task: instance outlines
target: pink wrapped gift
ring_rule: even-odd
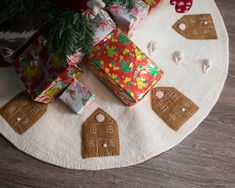
[[[132,36],[133,33],[137,27],[141,22],[148,14],[149,10],[149,6],[141,0],[134,0],[135,4],[135,6],[132,10],[128,10],[128,8],[120,5],[113,5],[109,10],[110,14],[112,14],[114,20],[118,26],[122,31],[130,36]]]
[[[79,79],[82,74],[82,70],[77,67],[68,65],[57,58],[49,56],[48,52],[47,47],[42,44],[40,39],[36,39],[30,46],[21,56],[17,57],[12,64],[16,72],[21,80],[24,84],[27,90],[31,95],[35,101],[45,103],[49,103],[53,101],[57,96],[63,92],[64,88],[68,86],[74,79]]]
[[[97,17],[93,20],[92,21],[96,29],[95,32],[94,46],[95,46],[105,39],[105,37],[111,33],[112,31],[116,29],[116,25],[112,19],[110,17],[108,13],[102,10],[101,10]]]
[[[66,89],[62,95],[60,97],[61,100],[70,108],[76,113],[81,115],[84,111],[85,107],[86,107],[91,104],[94,100],[95,99],[95,95],[89,91],[86,87],[79,82],[77,81],[73,81]]]

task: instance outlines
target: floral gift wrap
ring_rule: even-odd
[[[130,106],[133,105],[142,99],[149,91],[158,81],[161,77],[163,73],[157,65],[153,62],[132,42],[129,39],[126,35],[122,34],[120,30],[119,28],[106,37],[103,43],[101,43],[97,46],[95,48],[92,54],[88,56],[86,64],[102,81],[106,83],[111,89],[125,104]]]
[[[111,33],[112,31],[116,29],[116,25],[112,19],[110,17],[108,13],[102,10],[100,12],[94,20],[92,20],[93,23],[95,27],[95,31],[94,46],[95,46],[105,39],[105,37]]]
[[[84,111],[84,109],[94,101],[95,97],[95,95],[88,90],[84,85],[79,82],[75,80],[66,88],[66,89],[62,95],[60,96],[60,100],[61,100],[70,108],[76,113],[82,115]]]
[[[82,74],[82,70],[77,67],[68,65],[63,63],[57,58],[49,56],[47,47],[42,44],[41,40],[37,39],[30,46],[26,51],[14,60],[13,64],[12,64],[17,74],[24,84],[26,88],[33,98],[36,101],[44,103],[49,103],[53,101],[63,90],[67,86],[75,79],[79,79]]]
[[[126,7],[124,7],[120,5],[113,5],[109,10],[110,14],[112,15],[114,20],[122,31],[130,36],[132,36],[132,35],[134,31],[144,18],[148,15],[149,7],[148,5],[141,0],[134,0],[135,4],[135,6],[134,8],[130,10]]]

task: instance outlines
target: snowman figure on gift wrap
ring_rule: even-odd
[[[83,16],[89,19],[93,19],[98,15],[101,10],[101,9],[105,8],[105,3],[101,0],[60,0],[60,3],[62,7],[69,8],[78,11],[82,11]]]

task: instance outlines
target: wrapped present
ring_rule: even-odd
[[[141,0],[134,0],[135,4],[135,7],[131,10],[130,10],[126,7],[124,7],[120,5],[113,5],[109,10],[110,14],[112,15],[114,20],[118,26],[124,33],[130,35],[128,36],[132,36],[133,33],[137,27],[141,22],[148,14],[149,8],[149,6]]]
[[[107,12],[103,10],[101,10],[97,16],[92,20],[91,20],[94,26],[95,30],[95,35],[94,39],[93,46],[95,46],[105,39],[104,38],[114,30],[116,29],[116,25]],[[75,53],[68,58],[69,60],[69,62],[67,62],[71,65],[76,65],[82,61],[84,57],[84,54],[78,49]]]
[[[81,115],[82,114],[83,114],[85,108],[93,102],[95,98],[95,95],[91,92],[83,85],[79,82],[75,80],[68,86],[64,92],[60,97],[61,100],[70,108],[76,113]]]
[[[111,33],[112,31],[116,29],[116,25],[112,19],[110,18],[109,14],[105,11],[101,10],[97,17],[91,21],[93,22],[93,23],[96,29],[95,31],[94,46],[95,46],[105,39],[105,37]]]
[[[136,103],[141,100],[158,81],[161,77],[163,73],[157,65],[153,62],[132,42],[129,39],[126,35],[122,34],[119,28],[106,37],[103,43],[101,43],[95,47],[93,53],[88,56],[86,63],[89,68],[103,81],[108,85],[115,94],[126,104],[130,106]]]
[[[69,65],[63,62],[57,58],[49,55],[47,47],[43,45],[40,39],[38,39],[32,43],[28,49],[21,54],[21,56],[17,57],[12,64],[16,72],[28,91],[34,99],[36,101],[44,103],[49,103],[53,101],[57,96],[63,92],[64,88],[68,86],[74,79],[79,79],[82,74],[82,70],[77,67]]]

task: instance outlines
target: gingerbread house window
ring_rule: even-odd
[[[207,19],[207,18],[203,16],[198,19],[201,21],[206,21]]]
[[[35,106],[31,109],[31,113],[33,114],[37,114],[40,110],[39,107]]]
[[[29,123],[29,119],[25,118],[24,119],[21,123],[23,123],[21,124],[25,126]]]
[[[190,18],[189,21],[191,24],[195,24],[196,23],[196,19],[194,18]]]
[[[196,29],[192,29],[191,33],[194,35],[197,35],[198,34],[198,30]]]
[[[91,139],[89,142],[89,147],[94,147],[95,146],[94,142],[95,141]]]
[[[178,117],[178,114],[176,114],[170,113],[169,116],[173,121],[177,121]]]
[[[114,126],[110,125],[108,126],[107,127],[107,133],[113,133],[114,132],[113,127]]]
[[[115,147],[115,140],[113,139],[111,139],[110,138],[109,143],[111,147]]]
[[[164,112],[168,110],[168,106],[165,104],[161,102],[160,102],[158,106],[159,106],[160,109]]]
[[[173,101],[177,101],[179,98],[179,96],[174,92],[173,91],[170,95],[170,97]]]
[[[15,113],[17,109],[15,106],[11,106],[8,111],[10,113]]]
[[[209,34],[210,33],[210,29],[206,28],[208,29],[203,29],[203,34]]]
[[[92,134],[96,134],[97,133],[97,129],[96,126],[92,126],[91,128],[90,126],[90,133]]]
[[[20,102],[23,106],[27,104],[28,102],[26,98],[22,97],[21,99],[20,97]]]

